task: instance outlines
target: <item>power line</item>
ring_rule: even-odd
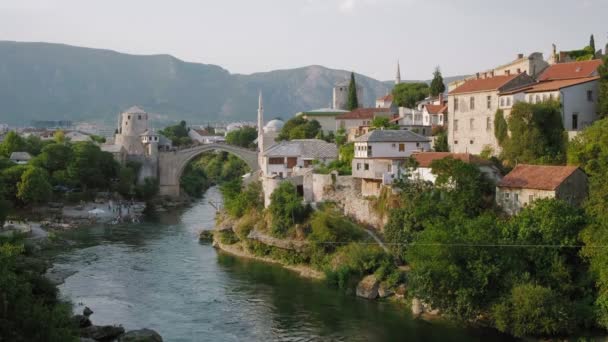
[[[608,248],[608,245],[562,245],[540,244],[487,244],[465,243],[392,243],[388,242],[382,244],[390,246],[417,246],[440,247],[481,247],[514,248],[553,248],[557,249],[562,248]],[[353,244],[376,245],[379,243],[373,242],[363,242],[349,241],[345,242],[331,241],[324,241],[320,242],[311,242],[317,244],[340,245]]]

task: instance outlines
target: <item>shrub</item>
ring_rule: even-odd
[[[300,223],[305,219],[306,219],[310,211],[310,207],[302,204],[302,199],[297,193],[295,186],[288,182],[282,182],[273,192],[271,196],[271,203],[268,209],[271,215],[271,234],[278,237],[284,237],[289,229],[296,223]]]

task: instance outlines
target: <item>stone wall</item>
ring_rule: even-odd
[[[304,187],[305,193],[305,197],[312,198],[312,202],[334,202],[343,210],[343,214],[365,225],[369,225],[380,231],[381,231],[387,221],[387,217],[382,217],[374,211],[372,201],[361,196],[361,181],[350,176],[340,176],[334,173],[332,174],[312,174],[312,177],[304,177],[305,182]],[[307,194],[307,189],[313,192]],[[312,185],[306,183],[312,181]]]

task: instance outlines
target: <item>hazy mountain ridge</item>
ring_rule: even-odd
[[[279,116],[287,118],[300,111],[330,106],[333,84],[349,77],[350,71],[331,69],[316,65],[293,69],[279,70],[248,75],[233,74],[217,65],[186,62],[169,55],[130,55],[108,50],[85,48],[59,44],[0,41],[0,122],[18,125],[28,124],[32,120],[89,120],[113,123],[118,113],[132,105],[139,105],[151,113],[161,113],[155,117],[160,121],[185,120],[195,123],[225,120],[255,120],[258,90],[264,93],[264,105],[267,118]],[[357,82],[366,89],[363,104],[372,106],[376,97],[386,94],[393,85],[357,74]]]

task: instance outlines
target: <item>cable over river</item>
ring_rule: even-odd
[[[127,330],[147,327],[158,331],[166,341],[460,341],[508,340],[504,336],[478,329],[466,329],[438,322],[431,323],[411,318],[408,308],[391,303],[370,301],[346,295],[317,281],[308,280],[278,266],[255,261],[236,258],[216,251],[211,245],[198,243],[198,231],[202,228],[213,228],[215,210],[208,202],[221,200],[218,188],[211,188],[204,198],[190,208],[176,213],[163,213],[157,221],[130,225],[104,226],[77,229],[65,235],[77,245],[55,256],[55,263],[58,267],[76,271],[60,287],[62,295],[74,303],[75,311],[82,311],[83,305],[91,307],[95,313],[92,317],[95,324],[123,324]]]

